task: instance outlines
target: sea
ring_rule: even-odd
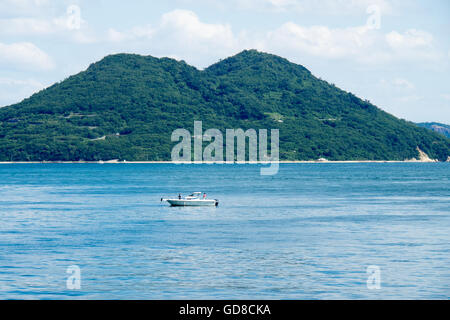
[[[260,165],[242,164],[123,164],[0,164],[0,299],[296,299],[450,299],[450,163],[309,163],[281,164],[277,175],[260,176]],[[160,198],[185,196],[193,192],[205,192],[208,198],[219,200],[219,207],[171,207]]]

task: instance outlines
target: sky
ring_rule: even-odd
[[[163,1],[128,0],[0,0],[0,107],[16,103],[36,92],[83,70],[106,55],[117,53],[134,53],[159,57],[165,56],[184,61],[200,69],[248,48],[279,55],[307,68],[316,76],[373,103],[384,110],[400,118],[417,122],[434,121],[450,124],[450,0],[320,0],[185,0]]]

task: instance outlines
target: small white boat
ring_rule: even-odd
[[[218,206],[219,202],[217,199],[211,200],[213,199],[206,199],[206,194],[203,198],[201,197],[202,193],[203,192],[194,192],[194,193],[187,197],[183,198],[179,195],[178,199],[167,199],[161,198],[161,201],[167,201],[170,205],[175,207],[176,206],[180,207],[183,206]]]

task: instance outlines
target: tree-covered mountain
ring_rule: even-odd
[[[417,123],[418,126],[426,128],[430,130],[441,134],[449,138],[450,138],[450,125],[440,123],[432,122],[426,122],[424,123]]]
[[[251,50],[221,61],[202,71],[174,59],[126,54],[111,55],[92,65],[86,70],[46,89],[17,104],[0,109],[0,161],[63,161],[124,159],[129,160],[170,160],[171,149],[176,144],[171,141],[171,132],[177,128],[186,128],[192,132],[194,119],[203,121],[203,129],[252,128],[280,129],[280,158],[287,160],[311,160],[323,157],[332,160],[402,160],[418,157],[417,146],[433,158],[444,160],[450,155],[450,140],[404,120],[400,120],[373,105],[314,76],[305,68],[280,57]]]

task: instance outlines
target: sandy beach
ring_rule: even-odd
[[[41,161],[43,162],[35,161],[31,161],[27,162],[23,161],[15,162],[0,162],[0,165],[5,164],[228,164],[224,162],[183,162],[161,161],[118,161],[112,160],[114,161]],[[336,161],[314,161],[278,161],[278,163],[283,164],[320,164],[359,163],[429,163],[440,162],[438,161],[405,160],[403,161],[397,160],[358,160]],[[234,164],[270,164],[270,162],[251,162],[239,163],[235,162]]]

